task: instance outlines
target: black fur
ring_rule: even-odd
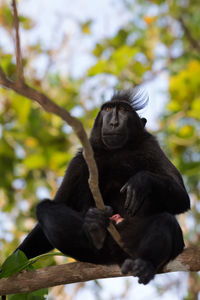
[[[140,87],[136,87],[136,88],[128,90],[129,91],[119,91],[114,94],[111,99],[112,102],[116,102],[114,101],[121,102],[126,102],[130,105],[131,105],[134,110],[137,111],[143,109],[147,104],[149,100],[148,94],[145,89],[141,89]]]
[[[133,98],[131,93],[122,92],[114,95],[111,100],[103,105],[95,121],[90,138],[99,172],[99,185],[105,205],[112,207],[111,211],[108,207],[105,213],[95,208],[95,204],[88,185],[88,169],[81,150],[70,162],[62,183],[53,201],[45,200],[37,206],[37,214],[38,224],[19,247],[29,258],[51,250],[57,248],[64,253],[78,260],[96,263],[119,263],[124,273],[130,272],[139,277],[140,282],[146,284],[152,279],[159,268],[168,261],[176,256],[183,250],[184,244],[181,230],[174,215],[187,211],[190,207],[189,199],[180,174],[174,166],[165,155],[154,137],[145,130],[146,120],[137,115],[136,110],[142,109],[148,99],[138,90]],[[108,218],[112,213],[121,215],[125,220],[117,226],[126,247],[132,251],[132,258],[128,257],[115,243],[107,232]]]

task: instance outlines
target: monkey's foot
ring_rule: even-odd
[[[139,258],[135,260],[130,259],[126,259],[122,265],[121,270],[123,274],[126,274],[130,272],[133,276],[137,276],[139,279],[139,283],[145,284],[149,283],[149,281],[153,279],[156,273],[156,270],[152,263]]]

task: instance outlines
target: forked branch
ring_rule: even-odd
[[[12,0],[13,5],[14,23],[16,34],[16,56],[18,77],[18,81],[14,82],[8,79],[2,68],[0,66],[0,84],[5,88],[10,89],[21,95],[26,97],[40,104],[45,111],[52,113],[60,117],[71,126],[80,140],[83,147],[83,151],[86,162],[88,166],[90,176],[89,179],[89,185],[95,201],[96,205],[99,209],[104,209],[104,204],[98,186],[98,172],[93,151],[82,124],[79,120],[70,115],[70,113],[53,102],[50,98],[26,84],[23,77],[23,70],[20,45],[19,32],[19,27],[17,14],[16,1]],[[22,293],[29,292],[46,287],[75,282],[86,281],[101,278],[118,277],[123,276],[118,266],[108,266],[96,265],[85,263],[75,263],[58,266],[55,266],[34,271],[19,274],[6,279],[0,279],[0,295],[9,294]],[[174,271],[200,271],[200,262],[199,249],[196,250],[189,248],[175,260],[166,266],[163,271],[165,272]],[[113,225],[111,223],[109,231],[118,244],[124,249],[121,243],[119,234]]]
[[[98,171],[94,156],[93,150],[91,146],[86,133],[81,122],[77,119],[72,116],[68,111],[62,108],[55,103],[47,96],[31,87],[26,84],[23,78],[23,71],[21,50],[19,34],[19,26],[17,9],[15,0],[12,0],[13,11],[15,32],[16,32],[16,57],[18,76],[18,81],[14,82],[8,79],[2,68],[0,66],[0,85],[6,88],[11,89],[19,94],[39,103],[45,111],[52,113],[60,117],[72,127],[79,139],[83,147],[83,154],[87,164],[89,171],[89,184],[94,200],[98,209],[105,209],[104,203],[98,186]],[[120,240],[120,236],[114,225],[110,223],[108,229],[110,233],[114,239],[120,246],[120,247],[124,248]],[[126,252],[128,250],[124,249]]]

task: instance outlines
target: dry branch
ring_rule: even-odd
[[[200,49],[200,44],[198,40],[197,40],[193,37],[191,32],[184,21],[183,16],[180,16],[178,19],[181,24],[183,30],[185,34],[188,39],[188,40],[193,48],[197,50],[199,53]]]
[[[16,0],[12,0],[14,20],[14,24],[16,35],[16,56],[18,79],[16,83],[7,78],[2,68],[0,66],[0,84],[5,88],[10,89],[21,95],[26,97],[40,104],[45,111],[52,113],[60,117],[72,127],[79,139],[83,147],[83,154],[89,169],[89,185],[97,207],[101,210],[105,208],[102,197],[99,190],[98,183],[98,171],[94,157],[94,154],[86,133],[81,122],[77,119],[70,115],[70,113],[53,102],[49,97],[29,86],[24,82],[23,73],[22,58],[20,46],[19,27],[16,4]],[[63,265],[50,267],[28,272],[18,274],[6,279],[5,278],[0,280],[0,295],[31,292],[45,287],[51,287],[57,285],[92,280],[100,278],[118,277],[123,276],[118,266],[115,265],[111,266],[96,265],[87,263],[74,263]],[[170,263],[164,268],[163,272],[176,271],[200,271],[200,261],[198,252],[191,248],[185,250],[177,259]],[[119,234],[113,225],[111,223],[108,229],[115,241],[127,252],[121,243]]]
[[[21,84],[23,83],[23,71],[22,58],[20,46],[20,42],[19,27],[18,15],[17,10],[16,1],[14,0],[12,0],[13,13],[13,17],[15,32],[15,45],[16,57],[17,67],[18,83]]]
[[[39,103],[45,111],[52,113],[60,117],[65,121],[72,127],[79,139],[83,147],[83,154],[87,164],[89,171],[89,186],[95,202],[97,208],[104,210],[105,206],[99,189],[98,182],[98,171],[94,156],[93,150],[88,139],[85,131],[81,122],[77,119],[71,116],[69,112],[59,106],[42,93],[30,87],[24,82],[23,75],[22,57],[21,52],[19,33],[19,26],[17,9],[15,0],[12,0],[13,11],[14,21],[14,25],[16,33],[16,57],[18,76],[18,82],[14,82],[8,79],[5,74],[2,68],[0,66],[0,85],[6,88],[11,89],[19,94]],[[108,229],[113,238],[118,244],[122,248],[128,253],[128,249],[125,249],[120,239],[120,235],[112,223],[110,223]]]
[[[80,140],[83,147],[83,152],[89,171],[90,176],[89,177],[89,186],[96,204],[99,209],[103,209],[105,208],[103,200],[99,190],[98,183],[98,171],[94,157],[94,153],[82,124],[79,120],[75,118],[67,111],[59,106],[42,93],[30,87],[26,83],[19,84],[8,79],[0,66],[0,85],[6,88],[13,90],[19,94],[39,103],[45,111],[52,113],[60,117],[71,126]],[[118,244],[122,247],[123,246],[120,240],[120,236],[113,224],[110,224],[108,228],[109,232]]]
[[[0,295],[4,295],[20,293],[26,293],[43,288],[46,288],[58,285],[73,283],[78,282],[83,282],[91,280],[106,278],[120,277],[124,276],[117,265],[112,265],[108,266],[104,265],[98,265],[87,263],[77,262],[57,266],[53,266],[33,271],[23,272],[6,279],[5,278],[0,280]],[[173,261],[167,264],[160,273],[172,272],[181,271],[200,271],[200,248],[188,248]]]

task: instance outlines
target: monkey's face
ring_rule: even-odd
[[[102,123],[101,134],[102,140],[104,144],[107,148],[112,149],[122,148],[127,142],[129,138],[128,119],[129,121],[131,110],[132,110],[129,106],[129,105],[122,103],[118,103],[116,104],[111,102],[107,102],[102,108]]]
[[[122,148],[130,141],[134,142],[134,139],[140,135],[144,132],[144,126],[142,123],[142,121],[137,114],[130,105],[125,102],[120,101],[116,102],[115,101],[111,101],[106,103],[102,106],[101,113],[102,121],[101,134],[101,138],[104,145],[110,150]]]

